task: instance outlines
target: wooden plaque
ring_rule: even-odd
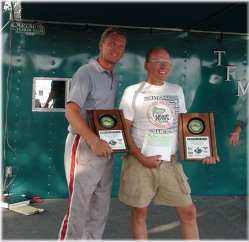
[[[217,160],[217,153],[215,131],[214,120],[214,116],[212,112],[207,113],[187,113],[179,115],[178,130],[178,135],[180,156],[181,160],[201,160],[207,157],[214,156]]]
[[[89,124],[91,128],[101,139],[106,141],[111,147],[114,153],[115,152],[127,152],[128,150],[127,136],[128,132],[122,110],[87,110],[87,112]]]

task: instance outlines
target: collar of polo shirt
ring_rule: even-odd
[[[99,64],[97,60],[93,59],[91,59],[89,63],[94,65],[94,66],[98,72],[104,72],[110,75],[110,73],[106,70]],[[113,68],[112,72],[114,76],[116,74]]]

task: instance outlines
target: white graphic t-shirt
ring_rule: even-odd
[[[147,82],[142,82],[137,84],[129,86],[125,90],[121,100],[120,107],[123,110],[125,118],[133,122],[131,130],[131,134],[135,142],[140,149],[142,147],[146,137],[151,134],[159,135],[159,138],[161,133],[163,137],[167,136],[170,143],[170,153],[175,155],[177,148],[177,143],[178,117],[179,113],[186,113],[185,101],[183,91],[179,85],[165,82],[163,85],[152,85]]]

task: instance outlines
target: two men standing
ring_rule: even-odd
[[[153,199],[157,203],[176,207],[181,224],[182,237],[186,239],[195,239],[199,238],[196,220],[196,209],[191,200],[189,184],[182,168],[181,163],[177,161],[176,153],[177,149],[177,124],[178,114],[186,112],[183,90],[180,86],[164,82],[171,69],[170,57],[166,49],[160,48],[155,48],[148,52],[144,65],[148,75],[146,81],[129,87],[125,91],[120,106],[123,110],[126,121],[131,133],[128,138],[130,150],[128,156],[123,160],[123,165],[119,198],[123,202],[132,207],[132,216],[133,238],[138,239],[147,239],[146,219],[148,206]],[[113,162],[111,158],[112,151],[108,143],[98,138],[89,128],[86,122],[86,110],[103,109],[113,109],[117,85],[117,81],[114,69],[115,64],[119,61],[124,52],[126,44],[126,36],[117,29],[108,28],[102,35],[99,45],[100,52],[97,60],[93,60],[88,64],[80,67],[74,75],[66,107],[66,117],[69,122],[69,133],[67,137],[65,149],[65,169],[69,190],[69,200],[68,209],[61,226],[60,233],[60,239],[101,239],[108,215],[111,194],[112,176],[112,168]],[[171,156],[169,160],[164,160],[158,155],[148,156],[141,152],[143,141],[147,135],[160,133],[169,135]],[[160,124],[153,118],[153,110],[160,108],[166,110],[169,118]],[[215,164],[214,158],[205,158],[202,163]]]

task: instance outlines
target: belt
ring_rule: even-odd
[[[176,157],[176,155],[171,155],[171,160],[170,161],[168,160],[161,160],[161,163],[174,164],[177,162]]]

